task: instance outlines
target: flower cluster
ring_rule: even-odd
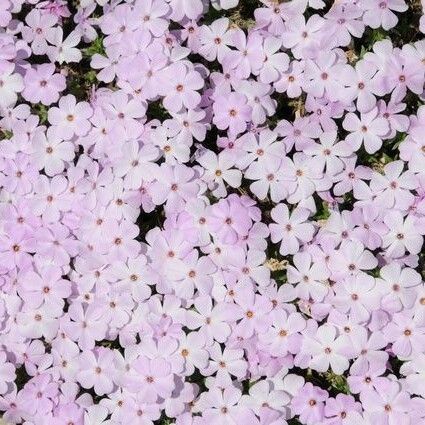
[[[420,2],[400,0],[288,0],[79,0],[0,0],[0,410],[6,423],[33,425],[169,424],[186,425],[279,425],[299,423],[309,425],[425,425],[425,284],[421,277],[425,228],[425,48],[425,19]]]

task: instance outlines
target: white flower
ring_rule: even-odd
[[[14,105],[17,100],[17,93],[21,92],[24,88],[23,79],[19,74],[13,73],[14,69],[14,65],[8,62],[2,62],[0,69],[0,106],[6,108]]]
[[[53,62],[59,62],[59,64],[73,62],[79,62],[82,58],[82,54],[80,50],[76,47],[79,43],[81,39],[81,34],[77,31],[72,31],[64,41],[63,36],[63,32],[62,28],[58,27],[49,31],[46,38],[53,46],[49,47],[47,53],[49,59]]]

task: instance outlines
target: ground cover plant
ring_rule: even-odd
[[[155,424],[200,425],[425,425],[425,298],[423,241],[425,233],[425,18],[420,0],[79,0],[0,0],[0,416],[6,424],[47,425]]]

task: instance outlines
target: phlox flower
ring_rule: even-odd
[[[329,398],[326,402],[325,410],[325,414],[328,423],[337,425],[342,425],[358,423],[361,424],[359,417],[361,418],[361,404],[355,400],[353,396],[339,393],[335,398]]]
[[[103,15],[100,21],[100,28],[102,33],[106,35],[105,40],[105,46],[109,46],[113,44],[123,45],[129,42],[130,37],[134,34],[134,31],[145,21],[141,17],[134,13],[133,9],[127,4],[122,4]],[[148,8],[152,3],[146,3]]]
[[[300,419],[301,420],[308,425],[316,424],[318,421],[322,421],[324,417],[324,403],[328,397],[327,391],[314,386],[310,383],[306,383],[295,395],[290,404],[292,413],[299,415]]]
[[[376,0],[361,0],[360,5],[365,11],[363,18],[365,24],[373,28],[377,28],[381,26],[386,30],[388,30],[396,25],[398,21],[398,19],[393,10],[397,12],[403,12],[407,10],[407,6],[404,0],[386,0],[382,1]]]
[[[280,121],[276,129],[280,137],[283,137],[282,141],[285,145],[288,153],[293,149],[294,145],[297,151],[301,151],[314,142],[314,139],[318,138],[322,133],[319,125],[306,117],[300,117],[295,119],[293,123],[284,120]]]
[[[117,160],[116,165],[114,168],[114,174],[119,177],[122,177],[124,181],[124,187],[130,189],[138,189],[143,181],[152,181],[154,175],[157,171],[158,166],[153,162],[158,158],[159,154],[158,149],[151,145],[140,146],[139,142],[133,141],[129,141],[123,146],[121,158]]]
[[[81,136],[86,135],[90,128],[90,124],[88,120],[91,117],[93,110],[87,102],[77,102],[75,96],[71,95],[67,95],[60,99],[58,107],[53,107],[49,109],[48,118],[51,124],[56,127],[57,135],[65,140],[69,140],[75,135]]]
[[[325,22],[319,15],[316,14],[306,21],[303,15],[298,15],[288,22],[286,30],[282,39],[282,43],[286,48],[290,48],[296,59],[300,59],[304,58],[308,50],[318,46],[322,28]]]
[[[360,119],[353,112],[346,115],[343,122],[343,127],[351,133],[346,137],[346,141],[351,145],[354,151],[357,151],[363,142],[365,148],[368,153],[373,154],[381,148],[383,136],[386,136],[389,131],[389,127],[388,123],[385,119],[378,116],[378,110],[375,106],[371,111],[361,115]]]
[[[131,98],[121,91],[119,91],[114,93],[104,107],[105,114],[107,118],[115,120],[115,124],[122,127],[129,138],[134,138],[140,135],[142,131],[142,126],[138,119],[143,117],[146,111],[144,103],[135,98]]]
[[[50,28],[45,37],[52,46],[47,47],[47,55],[52,62],[57,62],[60,64],[64,63],[79,62],[82,58],[82,53],[76,46],[80,43],[81,35],[76,31],[71,32],[64,40],[63,31],[61,27]]]
[[[251,289],[247,289],[236,295],[236,301],[240,309],[240,316],[241,320],[236,327],[235,332],[244,338],[250,338],[255,332],[259,332],[263,333],[269,325],[270,320],[269,313],[272,308],[272,303],[265,297],[255,293]]]
[[[394,207],[401,210],[406,210],[413,202],[414,197],[410,191],[417,187],[417,182],[414,175],[410,171],[403,172],[404,164],[402,161],[393,161],[385,166],[383,175],[376,172],[373,173],[370,183],[370,187],[375,195],[374,201],[381,207],[385,207],[389,209]]]
[[[111,378],[110,370],[112,366],[113,354],[111,350],[104,348],[99,348],[94,351],[83,351],[80,356],[79,360],[81,365],[81,369],[76,376],[77,381],[86,389],[93,387],[96,394],[99,395],[103,395],[111,392],[114,384]]]
[[[226,55],[230,52],[231,37],[231,33],[229,30],[229,20],[226,18],[221,18],[214,21],[208,26],[205,25],[201,27],[199,36],[200,40],[200,44],[199,53],[208,60],[212,61],[216,59],[221,63]]]
[[[227,195],[227,190],[225,186],[226,182],[231,187],[236,188],[240,186],[242,177],[242,173],[238,170],[232,168],[235,164],[234,158],[224,152],[217,155],[211,151],[207,151],[198,158],[198,163],[200,163],[205,170],[205,174],[203,176],[207,183],[211,185],[212,193],[217,197],[223,197]]]
[[[92,350],[95,345],[95,341],[101,341],[106,335],[107,325],[103,318],[103,313],[100,307],[94,303],[85,307],[79,303],[73,303],[68,310],[69,321],[63,323],[63,327],[69,336],[78,343],[79,347],[83,350]]]
[[[125,420],[134,421],[144,421],[140,423],[142,423],[151,425],[160,418],[161,412],[159,406],[156,402],[154,393],[145,394],[141,393],[138,393],[128,397],[128,401],[123,408],[123,416]]]
[[[259,72],[259,80],[265,84],[269,84],[277,81],[282,74],[284,72],[288,70],[290,61],[288,55],[280,51],[281,45],[282,44],[281,40],[276,37],[268,37],[264,39],[263,46],[265,56],[262,67]]]
[[[230,133],[235,135],[246,130],[248,121],[251,119],[252,109],[247,103],[247,99],[245,95],[233,92],[226,97],[222,96],[215,100],[213,107],[214,111],[214,116],[213,120],[217,127],[221,130],[229,129]]]
[[[206,375],[216,374],[217,381],[224,383],[230,381],[230,376],[234,376],[239,379],[243,379],[247,372],[247,362],[243,358],[243,350],[237,349],[224,348],[224,350],[215,342],[212,347],[209,348],[209,353],[210,361],[207,368],[203,370]]]
[[[24,88],[24,83],[22,78],[19,74],[14,72],[15,67],[12,63],[4,61],[0,61],[0,107],[8,107],[14,105],[17,99],[17,93],[20,93]]]
[[[338,2],[334,4],[326,15],[328,22],[332,22],[333,31],[331,31],[330,37],[335,45],[346,46],[350,43],[352,37],[360,38],[364,32],[365,26],[362,20],[362,10],[357,3],[353,3],[353,4],[345,2]]]
[[[3,165],[2,176],[0,176],[2,182],[2,186],[8,191],[17,195],[22,195],[30,193],[35,187],[37,183],[37,174],[36,176],[37,169],[32,161],[30,156],[19,152],[14,159],[4,159]]]
[[[258,198],[262,200],[266,198],[268,193],[270,192],[270,197],[273,202],[279,202],[287,198],[289,194],[293,192],[294,183],[295,183],[293,178],[285,172],[286,167],[290,162],[289,158],[284,157],[280,160],[275,157],[273,157],[268,160],[266,159],[252,162],[245,172],[245,177],[250,180],[255,180],[250,186],[250,189]]]
[[[387,104],[381,100],[377,102],[380,115],[384,117],[388,121],[390,128],[390,133],[387,137],[390,139],[394,137],[397,132],[405,132],[409,127],[409,122],[408,117],[399,112],[405,111],[406,104],[397,102],[396,100],[392,100]]]
[[[338,56],[333,52],[324,52],[319,54],[317,59],[307,59],[305,67],[303,89],[308,93],[318,97],[326,95],[329,100],[334,101],[340,101],[347,104],[350,98],[348,87],[351,81],[355,78],[355,74],[353,68],[347,64],[338,61]]]
[[[101,69],[97,74],[97,79],[106,83],[113,81],[116,75],[117,71],[118,63],[121,55],[118,49],[114,44],[106,49],[107,56],[96,53],[92,56],[90,65],[94,69]]]
[[[30,270],[22,277],[22,285],[19,289],[20,296],[28,307],[37,308],[43,305],[60,315],[64,305],[63,299],[67,298],[71,293],[71,282],[61,278],[61,271],[59,267],[49,266],[51,267],[46,267],[38,272]]]
[[[335,178],[336,183],[333,188],[335,195],[340,196],[348,192],[353,191],[353,194],[356,199],[361,199],[368,194],[368,186],[364,180],[370,180],[373,171],[367,167],[360,165],[356,167],[356,158],[354,157],[343,158],[344,168]]]
[[[292,61],[289,66],[288,70],[282,74],[281,78],[276,82],[275,82],[274,86],[277,92],[282,93],[286,92],[289,98],[295,98],[300,96],[302,92],[302,88],[304,84],[304,62]]]
[[[306,252],[297,252],[293,258],[294,266],[288,266],[288,282],[295,285],[295,291],[298,298],[308,300],[311,298],[320,302],[325,297],[329,290],[327,283],[330,274],[325,265],[324,265],[319,262],[313,262],[312,256]]]
[[[406,251],[414,255],[419,253],[423,244],[423,234],[425,233],[423,228],[415,217],[411,215],[407,215],[404,219],[403,216],[399,211],[391,211],[384,215],[384,223],[388,226],[388,231],[383,236],[383,246],[386,250],[386,255],[391,258],[398,258],[404,255]]]
[[[374,77],[377,71],[377,67],[371,62],[364,60],[360,60],[356,65],[355,69],[357,78],[353,79],[350,89],[353,93],[353,95],[356,100],[357,109],[362,113],[366,113],[372,110],[375,106],[377,101],[374,95],[375,90]]]
[[[302,342],[301,332],[305,329],[306,322],[300,313],[296,312],[288,314],[285,310],[274,310],[271,314],[271,327],[266,333],[261,335],[260,338],[261,344],[265,345],[272,355],[284,355],[288,353],[296,354],[299,350]]]
[[[412,360],[403,364],[401,368],[401,372],[406,376],[407,387],[409,392],[415,394],[425,397],[425,390],[422,385],[425,373],[425,354],[421,353],[415,356]]]
[[[134,363],[133,366],[138,375],[138,379],[133,384],[128,387],[131,392],[141,393],[147,396],[151,393],[163,398],[166,399],[170,397],[175,386],[170,363],[166,360],[159,357],[150,359],[144,356],[140,356]]]
[[[174,281],[175,292],[178,296],[184,299],[192,299],[196,288],[200,294],[206,295],[211,293],[213,282],[211,275],[217,270],[217,268],[209,257],[200,257],[195,249],[186,256],[184,260],[177,260],[173,262],[170,262],[169,267],[166,273],[170,280]]]
[[[343,241],[339,249],[334,251],[331,255],[329,261],[329,268],[331,272],[331,277],[339,278],[351,275],[353,276],[363,272],[363,270],[373,270],[378,264],[378,262],[374,255],[369,251],[364,249],[363,243],[356,240],[351,241]]]
[[[410,310],[405,310],[405,311],[394,314],[390,323],[384,328],[384,334],[392,344],[392,351],[401,359],[412,359],[418,354],[424,352],[425,338],[425,322],[423,317],[417,316]]]
[[[194,303],[196,311],[188,311],[187,326],[191,329],[199,329],[199,332],[205,336],[207,346],[212,345],[213,341],[221,342],[225,342],[230,334],[232,329],[229,323],[232,318],[232,312],[227,303],[219,303],[213,306],[213,304],[210,296],[202,295],[197,297]]]
[[[62,316],[62,312],[59,314],[52,312],[48,306],[42,305],[41,307],[34,309],[29,307],[19,312],[16,318],[19,329],[19,333],[26,338],[32,338],[36,339],[44,337],[48,340],[52,340],[57,334],[59,326],[58,316]]]
[[[51,412],[54,402],[55,397],[58,395],[58,384],[52,381],[52,376],[48,373],[44,373],[33,378],[25,385],[24,392],[25,396],[23,399],[22,407],[31,415],[45,415]]]
[[[49,176],[57,175],[63,171],[67,163],[73,160],[75,153],[75,148],[74,144],[68,141],[63,141],[61,137],[58,136],[54,130],[53,131],[49,130],[47,133],[47,137],[42,133],[38,136],[34,138],[35,151],[34,154],[35,163],[39,169],[44,169],[46,174]]]
[[[170,4],[172,11],[170,18],[176,21],[181,21],[185,18],[191,19],[195,20],[199,18],[202,13],[204,9],[204,5],[202,0],[171,0]]]
[[[166,17],[170,10],[169,6],[166,1],[160,0],[135,0],[135,6],[133,12],[139,19],[142,24],[142,28],[149,30],[156,38],[164,34],[168,27],[168,22]]]
[[[44,64],[42,65],[38,65],[37,68],[28,70],[24,77],[25,88],[22,93],[22,96],[28,101],[32,103],[36,103],[40,102],[45,105],[49,105],[58,101],[59,97],[59,92],[63,91],[66,87],[66,80],[64,76],[60,74],[54,73],[55,69],[53,64]]]
[[[240,390],[232,386],[230,386],[222,391],[218,388],[213,388],[208,391],[200,402],[203,410],[203,418],[209,423],[213,425],[223,424],[224,425],[230,425],[239,421],[248,422],[253,424],[257,423],[255,416],[251,409],[245,406],[238,404],[242,394]]]
[[[236,248],[225,255],[229,270],[235,273],[239,282],[243,284],[247,284],[252,282],[261,287],[269,286],[270,282],[270,271],[264,264],[266,258],[264,253],[258,250],[251,249],[247,252],[240,248],[234,247]]]
[[[182,210],[185,204],[188,200],[196,197],[199,191],[199,184],[194,179],[195,171],[191,168],[180,164],[173,166],[167,164],[163,164],[155,171],[156,180],[152,186],[152,200],[154,204],[159,205],[166,202],[167,208],[173,211],[177,211]]]
[[[205,139],[207,128],[206,124],[203,122],[206,116],[205,112],[202,110],[193,110],[191,109],[186,111],[182,111],[173,114],[173,120],[165,121],[165,123],[172,133],[177,133],[177,140],[179,144],[191,145],[194,139],[198,141],[202,141]]]
[[[420,275],[415,270],[408,267],[402,268],[400,264],[396,263],[391,263],[382,267],[380,271],[380,279],[379,283],[383,296],[381,300],[381,304],[384,309],[390,312],[396,312],[401,311],[403,307],[407,308],[411,307],[411,300],[416,286],[420,285],[421,281]]]
[[[406,422],[406,424],[410,422],[408,415],[410,403],[410,399],[407,393],[401,389],[399,383],[386,379],[373,390],[366,390],[360,394],[360,399],[364,409],[369,420],[377,423],[378,424],[393,424]]]
[[[163,102],[165,107],[172,112],[179,112],[184,107],[187,109],[195,109],[199,104],[201,100],[201,95],[196,91],[203,87],[204,82],[199,72],[190,69],[182,63],[175,63],[166,68],[162,71],[160,93],[165,96]]]
[[[329,176],[323,174],[320,163],[300,152],[293,155],[292,162],[288,166],[290,175],[295,178],[296,183],[294,192],[289,194],[288,201],[291,204],[295,204],[301,202],[307,207],[311,209],[309,202],[311,195],[316,191],[320,192],[329,189],[331,185],[331,182]]]
[[[335,296],[333,302],[336,309],[349,315],[355,322],[362,323],[367,322],[370,317],[371,313],[379,308],[380,300],[380,295],[374,278],[364,273],[361,273],[356,276],[351,276],[339,282],[334,286]]]
[[[58,18],[52,14],[48,13],[43,14],[39,9],[34,8],[26,15],[25,22],[28,25],[23,27],[22,32],[23,37],[26,42],[31,43],[31,48],[34,54],[39,55],[45,54],[48,50],[47,37],[58,21]]]
[[[308,145],[304,151],[307,155],[311,156],[321,163],[325,171],[326,168],[326,173],[333,176],[344,170],[344,161],[340,158],[346,158],[351,156],[354,150],[345,142],[336,142],[337,136],[336,131],[323,133],[320,137],[320,144],[314,144]]]
[[[264,124],[268,116],[272,116],[276,110],[277,102],[270,97],[271,92],[270,87],[266,84],[244,81],[242,81],[238,86],[238,90],[247,97],[249,106],[252,108],[252,123],[257,126]]]
[[[6,358],[6,353],[1,351],[0,356],[0,367],[1,375],[0,373],[1,378],[0,383],[0,394],[2,395],[8,392],[8,385],[16,379],[15,368],[12,363],[8,362]]]
[[[308,242],[313,238],[314,232],[315,230],[313,225],[307,222],[310,213],[306,208],[296,207],[290,214],[288,207],[284,204],[279,204],[271,210],[271,216],[275,223],[271,223],[269,226],[271,237],[273,243],[281,242],[279,252],[283,255],[294,254],[298,251],[301,244]]]
[[[223,65],[233,70],[234,70],[236,77],[241,79],[248,78],[251,73],[257,73],[265,57],[262,45],[262,37],[257,33],[252,33],[246,36],[243,30],[236,29],[231,32],[231,44],[238,50],[233,50],[229,51],[223,60]]]
[[[208,226],[212,233],[217,235],[218,238],[223,242],[229,244],[235,244],[239,238],[246,237],[252,225],[252,222],[248,211],[239,202],[226,200],[222,199],[217,203],[211,206],[208,221]]]
[[[205,346],[205,339],[201,333],[195,332],[190,333],[181,337],[179,341],[179,346],[178,350],[182,364],[182,371],[183,375],[191,375],[195,372],[195,367],[201,370],[207,366],[209,362],[209,354]]]
[[[261,161],[263,160],[267,163],[274,161],[279,160],[284,152],[284,145],[279,141],[277,141],[278,133],[268,129],[264,129],[259,134],[247,133],[240,138],[241,146],[246,153],[243,158],[237,158],[237,165],[242,169],[249,165],[256,160]]]
[[[351,340],[353,343],[353,349],[356,358],[350,369],[350,373],[354,375],[371,369],[373,370],[384,369],[389,357],[388,353],[381,350],[387,346],[387,339],[382,332],[377,331],[369,334],[367,330],[362,327]]]
[[[68,182],[66,178],[61,175],[56,175],[50,180],[45,176],[40,176],[39,180],[36,182],[35,195],[33,201],[33,210],[37,216],[41,216],[43,222],[50,223],[58,221],[62,213],[69,211],[70,207],[70,202],[69,195],[67,191],[68,187]]]
[[[317,122],[321,127],[324,132],[329,132],[338,128],[334,119],[342,116],[343,112],[343,105],[339,102],[332,102],[325,99],[318,99],[313,96],[308,95],[306,99],[305,106],[306,110],[312,114],[309,117],[311,122]]]
[[[30,253],[34,253],[34,245],[35,241],[30,232],[29,232],[22,228],[15,228],[13,232],[2,234],[0,237],[0,265],[8,270],[18,267],[25,271],[31,263],[31,257]]]
[[[374,250],[382,245],[382,236],[387,230],[380,215],[379,209],[374,206],[365,206],[365,207],[354,210],[351,215],[353,222],[357,227],[353,230],[353,235],[369,249]]]
[[[319,327],[315,333],[306,337],[303,341],[301,352],[311,356],[309,363],[309,366],[313,369],[322,372],[324,372],[331,368],[333,372],[339,375],[348,369],[349,363],[346,353],[348,348],[346,340],[340,336],[337,335],[337,329],[332,325],[326,324]]]

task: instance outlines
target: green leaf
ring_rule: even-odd
[[[83,56],[87,58],[91,58],[94,54],[99,54],[105,56],[105,50],[103,44],[103,37],[98,37],[89,45],[90,46],[82,50]]]
[[[5,129],[1,129],[0,132],[0,140],[8,140],[12,138],[13,134],[12,132]]]
[[[47,123],[48,119],[48,110],[46,106],[40,103],[33,105],[32,111],[38,116],[40,120],[40,124],[44,124]]]
[[[333,388],[339,392],[346,393],[344,394],[348,394],[350,393],[348,384],[346,378],[342,375],[338,375],[332,372],[325,372],[325,377],[327,381],[331,386]]]

